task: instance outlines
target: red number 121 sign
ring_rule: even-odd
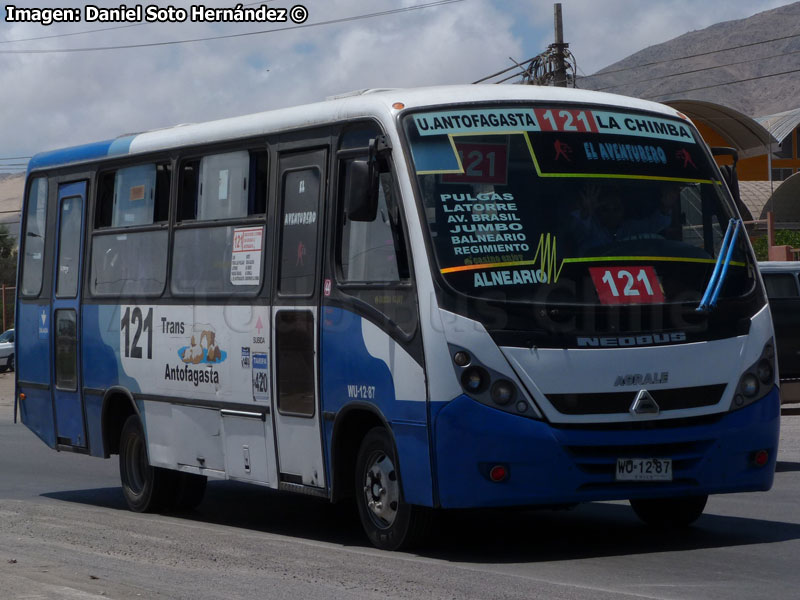
[[[606,304],[623,304],[662,303],[665,299],[661,285],[654,268],[651,266],[637,267],[593,267],[589,269],[601,303]]]

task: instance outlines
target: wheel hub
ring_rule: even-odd
[[[396,516],[399,500],[399,486],[397,480],[396,471],[390,458],[385,454],[381,453],[375,457],[367,471],[364,484],[365,500],[371,516],[377,525],[383,528],[391,526]]]

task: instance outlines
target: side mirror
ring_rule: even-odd
[[[378,182],[377,171],[371,167],[368,161],[362,160],[354,160],[348,163],[345,186],[346,210],[348,220],[370,222],[376,219],[378,201]]]
[[[385,161],[384,155],[391,151],[391,146],[385,136],[378,136],[370,141],[368,161],[354,160],[349,163],[346,175],[345,189],[346,207],[347,216],[350,220],[369,222],[375,220],[377,213],[381,167]]]
[[[742,214],[747,214],[749,213],[742,203],[740,193],[737,171],[738,153],[736,149],[728,147],[711,147],[712,156],[730,156],[733,161],[733,165],[724,165],[719,168],[727,185],[733,197],[738,210]]]

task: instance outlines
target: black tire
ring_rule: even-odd
[[[131,415],[126,420],[120,437],[119,454],[120,475],[124,497],[130,509],[135,512],[152,512],[171,509],[176,500],[180,473],[161,468],[151,466],[148,461],[146,440],[141,422],[137,415]]]
[[[356,502],[361,523],[371,543],[380,549],[389,550],[407,549],[423,542],[430,528],[431,520],[431,511],[423,507],[408,504],[404,501],[397,469],[398,463],[394,446],[387,431],[381,427],[375,427],[368,432],[362,441],[356,461],[355,482]]]
[[[13,354],[9,357],[7,365],[7,370],[12,371],[12,373],[15,369],[15,357]]]
[[[637,516],[645,523],[649,525],[662,528],[675,527],[687,527],[696,521],[702,514],[708,499],[707,495],[698,496],[652,499],[631,499],[630,503]]]
[[[202,501],[206,490],[207,480],[206,476],[199,475],[188,473],[179,473],[180,477],[177,496],[175,504],[176,509],[182,511],[189,511],[198,507]]]

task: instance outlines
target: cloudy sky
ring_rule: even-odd
[[[204,121],[319,100],[333,94],[369,87],[397,87],[471,82],[512,65],[508,57],[521,61],[541,53],[553,40],[553,2],[540,0],[397,0],[278,0],[267,2],[272,8],[290,8],[301,1],[309,15],[302,28],[291,28],[292,23],[153,23],[87,22],[50,24],[8,22],[7,2],[0,18],[0,174],[37,152],[180,123]],[[774,0],[562,0],[565,39],[576,57],[580,74],[589,74],[646,47],[723,20],[740,19],[790,2]],[[19,8],[68,7],[80,9],[83,17],[88,2],[61,1],[47,3],[22,1],[12,3]],[[152,5],[186,7],[199,1],[173,0]],[[207,0],[205,7],[234,7],[234,1]],[[117,8],[122,3],[100,1],[93,5]],[[180,43],[172,42],[234,35],[228,38]]]

